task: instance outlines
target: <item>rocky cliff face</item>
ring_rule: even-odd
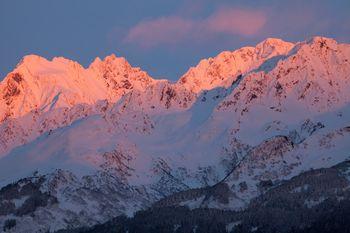
[[[63,58],[55,58],[51,61],[33,55],[25,57],[17,67],[1,82],[0,115],[0,181],[2,196],[0,206],[8,206],[8,212],[0,214],[0,226],[10,219],[16,219],[16,227],[9,230],[19,232],[55,230],[96,224],[122,214],[130,215],[155,203],[163,207],[168,205],[185,206],[192,208],[216,208],[233,211],[249,208],[251,200],[259,197],[282,182],[311,169],[326,168],[349,159],[350,117],[350,45],[338,43],[332,39],[316,37],[311,40],[294,44],[277,39],[268,39],[254,47],[247,47],[231,52],[224,52],[213,58],[203,60],[195,67],[191,69],[175,83],[153,79],[140,69],[130,66],[125,59],[111,55],[103,60],[97,59],[87,68]],[[21,191],[21,186],[32,187],[34,191],[29,194]],[[43,199],[43,205],[38,205],[37,199]]]

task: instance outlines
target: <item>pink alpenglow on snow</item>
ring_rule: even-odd
[[[83,233],[146,232],[246,233],[257,232],[269,233],[350,232],[350,0],[289,0],[267,0],[261,1],[225,0],[71,1],[0,1],[0,232],[8,233],[77,232]]]
[[[154,79],[139,68],[131,66],[125,58],[111,55],[103,59],[97,58],[86,68],[73,61],[60,57],[49,60],[36,55],[27,56],[0,83],[0,211],[0,226],[8,226],[8,219],[16,218],[15,232],[43,232],[76,227],[85,227],[107,221],[116,216],[125,215],[131,216],[136,212],[160,203],[173,206],[186,206],[191,209],[213,208],[231,211],[242,211],[249,208],[251,201],[268,191],[264,187],[274,190],[292,178],[312,169],[330,168],[349,159],[350,141],[350,46],[325,37],[316,37],[303,42],[293,43],[270,37],[254,46],[245,47],[232,51],[224,51],[211,58],[203,59],[195,66],[191,68],[176,82],[163,79]],[[213,16],[218,26],[226,17]],[[176,27],[184,23],[180,20],[172,19]],[[309,207],[315,202],[305,200]],[[165,26],[163,21],[157,27]],[[221,30],[227,26],[221,25]]]

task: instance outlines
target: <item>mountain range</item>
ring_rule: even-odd
[[[314,37],[307,41],[292,43],[270,37],[254,47],[244,47],[234,51],[224,51],[215,57],[201,60],[196,67],[192,67],[176,82],[152,78],[138,67],[132,67],[125,58],[110,55],[103,59],[97,58],[86,68],[76,62],[60,57],[49,60],[36,55],[25,56],[0,84],[0,227],[7,232],[36,232],[77,231],[107,232],[114,227],[123,226],[110,232],[197,232],[242,232],[274,232],[296,232],[311,229],[323,216],[338,216],[338,212],[323,212],[331,206],[348,206],[350,182],[350,125],[350,46],[325,37]],[[143,222],[146,218],[155,227],[164,216],[162,228],[153,228]],[[274,224],[263,218],[269,212]],[[188,216],[193,222],[187,222],[180,216]],[[219,220],[206,225],[210,218]],[[304,212],[306,217],[292,217]],[[176,221],[170,216],[179,216]]]

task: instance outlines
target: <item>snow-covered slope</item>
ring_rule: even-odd
[[[131,67],[124,58],[118,58],[114,55],[108,56],[102,61],[97,57],[87,70],[77,63],[60,57],[49,61],[44,58],[34,55],[30,55],[23,58],[17,66],[0,84],[0,91],[2,95],[0,99],[0,132],[2,136],[0,140],[0,157],[15,147],[28,142],[34,139],[40,135],[60,127],[66,126],[77,120],[87,116],[105,111],[108,106],[114,104],[123,96],[133,90],[142,90],[152,85],[157,82],[148,76],[146,72],[142,71],[138,68]]]
[[[0,215],[0,223],[12,216],[18,220],[18,231],[28,231],[28,223],[32,223],[32,231],[91,225],[123,213],[129,214],[158,200],[178,192],[191,190],[174,203],[181,205],[187,205],[192,208],[205,206],[232,209],[245,208],[251,199],[265,192],[260,181],[270,181],[275,184],[312,168],[330,167],[349,158],[350,91],[350,45],[338,43],[332,39],[317,37],[310,40],[294,44],[277,39],[268,39],[254,47],[247,47],[231,52],[223,52],[216,57],[201,61],[195,68],[191,68],[177,83],[153,79],[138,68],[131,67],[124,58],[118,58],[112,55],[103,60],[97,59],[86,69],[74,62],[61,58],[56,58],[51,61],[35,56],[25,57],[15,70],[8,75],[0,85],[3,95],[0,101],[0,111],[2,118],[0,126],[0,187],[4,186],[22,178],[33,177],[41,180],[37,185],[48,201],[46,205],[31,209],[24,217],[15,211],[22,211],[22,207],[16,207],[17,200],[25,197],[18,195],[0,201],[0,207],[5,203],[14,203],[13,212]],[[199,190],[206,186],[221,187],[222,182],[229,186],[228,203],[222,203]],[[53,177],[65,177],[60,185],[52,185]],[[108,194],[117,191],[117,197]],[[99,192],[103,194],[101,198],[97,198]],[[35,218],[28,213],[35,213]]]

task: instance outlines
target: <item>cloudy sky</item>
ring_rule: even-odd
[[[214,0],[130,0],[126,1],[112,0],[24,0],[0,0],[0,79],[10,72],[23,56],[29,54],[37,54],[50,59],[55,56],[63,56],[76,61],[87,67],[96,56],[103,57],[112,53],[118,56],[124,56],[133,66],[139,66],[156,78],[167,78],[175,81],[191,66],[196,65],[200,59],[213,56],[224,50],[233,50],[242,46],[255,44],[268,37],[277,37],[289,41],[301,41],[316,35],[332,37],[341,42],[350,42],[350,0],[295,0],[291,1],[277,0]]]

